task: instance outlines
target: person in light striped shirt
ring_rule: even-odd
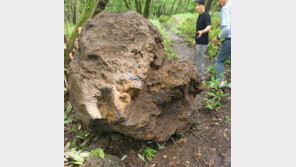
[[[220,82],[220,86],[225,86],[225,84],[223,72],[224,71],[223,68],[225,60],[229,57],[231,61],[231,0],[218,0],[217,3],[218,5],[222,7],[220,15],[221,25],[221,29],[222,29],[219,35],[213,39],[213,42],[216,43],[220,38],[225,37],[225,40],[223,41],[218,53],[216,60],[216,76],[219,80]]]

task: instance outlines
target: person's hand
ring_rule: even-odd
[[[217,37],[215,37],[212,41],[213,43],[217,43],[219,41]]]
[[[194,42],[193,46],[194,44],[194,48],[196,48],[196,42]]]
[[[201,37],[204,32],[200,30],[201,31],[198,31],[199,34],[197,38]]]

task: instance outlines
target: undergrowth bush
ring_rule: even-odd
[[[68,24],[64,24],[64,33],[68,39],[70,38],[73,31],[75,27],[75,25],[71,23],[66,23]],[[67,33],[68,31],[68,35]]]
[[[229,100],[228,93],[226,93],[225,88],[220,86],[219,83],[220,85],[219,79],[216,78],[216,70],[215,65],[211,65],[207,68],[208,74],[208,75],[205,82],[203,84],[207,90],[207,92],[203,101],[203,104],[206,110],[206,111],[210,112],[211,111],[219,111],[222,105],[223,104],[227,102]]]

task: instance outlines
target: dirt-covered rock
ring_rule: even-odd
[[[100,131],[114,131],[143,140],[153,140],[158,142],[168,140],[173,133],[181,134],[185,132],[189,129],[191,124],[197,120],[197,111],[196,106],[193,102],[194,97],[204,89],[202,85],[201,79],[195,67],[191,63],[173,60],[167,60],[162,42],[161,34],[149,21],[137,13],[132,11],[114,14],[116,13],[103,12],[99,14],[93,19],[89,20],[83,28],[78,40],[79,44],[79,49],[70,65],[69,90],[71,103],[76,114],[76,118],[82,122],[85,126],[91,126]]]

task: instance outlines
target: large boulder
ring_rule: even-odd
[[[77,118],[86,126],[90,126],[101,131],[114,131],[143,140],[166,141],[173,133],[181,134],[187,131],[197,118],[197,112],[196,105],[193,103],[195,96],[203,90],[202,82],[196,68],[191,63],[174,60],[168,60],[163,47],[161,35],[154,25],[137,13],[132,11],[128,11],[123,13],[116,13],[103,12],[99,14],[93,19],[89,20],[82,29],[81,33],[78,40],[79,44],[79,49],[70,65],[69,91],[70,95],[70,100]]]

